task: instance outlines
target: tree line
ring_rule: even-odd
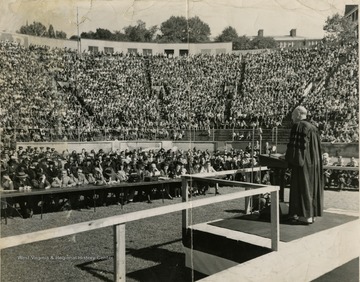
[[[18,32],[18,33],[23,34],[42,37],[55,38],[62,39],[66,39],[67,37],[66,33],[63,31],[58,30],[60,31],[54,29],[53,25],[50,24],[48,28],[43,24],[40,22],[35,21],[31,24],[26,23],[26,25],[21,26],[19,31]]]
[[[121,31],[116,31],[112,32],[108,29],[98,28],[94,33],[93,31],[81,33],[81,38],[96,39],[120,41],[141,42],[175,43],[202,43],[211,42],[210,37],[211,31],[209,25],[196,16],[188,19],[181,16],[173,16],[162,23],[159,28],[157,25],[147,28],[145,22],[139,20],[135,26],[127,26]],[[215,42],[233,42],[233,50],[255,49],[272,48],[276,48],[276,43],[274,39],[269,37],[262,37],[258,36],[251,40],[249,37],[243,36],[239,37],[234,27],[228,27],[223,30],[221,34],[215,38]],[[77,35],[70,38],[73,39],[77,39]]]
[[[202,43],[211,42],[210,37],[211,31],[209,25],[196,16],[188,19],[182,16],[171,16],[168,20],[164,21],[160,26],[155,25],[148,28],[145,22],[140,20],[134,25],[127,26],[120,30],[111,31],[103,28],[98,28],[94,31],[82,32],[80,38],[117,41],[142,42],[177,43]],[[277,47],[277,43],[272,37],[258,36],[250,38],[244,35],[240,37],[235,28],[231,26],[227,26],[214,40],[216,42],[232,42],[233,46],[233,50],[261,49]],[[349,20],[339,14],[335,14],[327,19],[323,28],[326,32],[325,40],[336,42],[342,44],[347,41],[354,39],[354,26]],[[22,26],[18,32],[22,34],[54,38],[66,39],[66,32],[55,30],[51,23],[48,28],[40,22],[32,22],[34,23]],[[78,40],[78,36],[74,35],[69,38],[72,40]]]
[[[175,43],[202,43],[211,42],[210,37],[211,31],[209,25],[201,20],[198,16],[193,17],[188,19],[182,16],[171,16],[168,20],[164,21],[160,26],[153,26],[147,27],[145,22],[140,20],[134,25],[127,26],[120,30],[111,31],[103,28],[98,28],[94,31],[82,32],[80,38],[117,41],[142,42]],[[244,36],[239,37],[234,27],[226,27],[220,35],[215,38],[215,42],[233,42],[233,50],[249,49],[272,48],[276,47],[276,43],[272,38],[264,37],[257,37],[252,40],[248,37]],[[55,31],[51,23],[48,28],[40,22],[34,22],[31,24],[27,24],[21,27],[18,33],[36,36],[55,38],[66,39],[66,33],[62,31]],[[78,40],[78,36],[74,35],[69,38],[72,40]]]

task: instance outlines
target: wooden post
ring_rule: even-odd
[[[252,197],[245,197],[245,214],[250,214],[252,210]],[[245,188],[245,190],[249,190],[252,188]]]
[[[182,177],[182,202],[188,202],[188,185],[186,177]],[[189,211],[188,209],[184,209],[183,211],[182,209],[182,228],[184,232],[188,227],[189,225]]]
[[[251,154],[251,175],[250,179],[251,178],[250,182],[252,183],[254,182],[253,175],[254,170],[252,169],[254,169],[254,165],[253,161],[254,155],[255,133],[255,126],[253,123],[252,130],[252,137]]]
[[[279,230],[279,191],[273,191],[275,192],[271,192],[271,249],[274,251],[278,251],[279,237],[280,237]]]
[[[126,256],[125,235],[125,224],[118,224],[120,225],[115,225],[113,226],[114,234],[114,281],[118,282],[119,281],[126,281]]]

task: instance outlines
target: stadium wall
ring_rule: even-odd
[[[77,50],[77,41],[72,40],[54,39],[50,38],[33,36],[20,34],[8,33],[0,33],[0,40],[3,41],[13,41],[18,43],[26,47],[28,47],[31,45],[49,46],[51,48],[65,48],[75,50]]]
[[[230,53],[232,52],[232,42],[222,43],[217,42],[211,43],[161,43],[139,42],[126,42],[108,41],[88,39],[81,39],[81,47],[82,51],[89,51],[94,50],[93,47],[98,49],[95,51],[102,52],[135,53],[145,55],[168,54],[173,54],[173,56],[178,56],[188,54],[194,54],[205,53],[209,54]]]
[[[3,41],[7,41],[16,42],[23,46],[27,47],[29,46],[28,39],[28,38],[29,37],[18,34],[6,33],[0,33],[0,40]]]
[[[176,148],[184,151],[195,148],[203,151],[207,150],[210,152],[217,150],[223,151],[225,149],[229,150],[234,149],[245,149],[249,142],[247,141],[221,142],[223,141],[197,141],[193,142],[183,141],[98,141],[94,142],[18,142],[17,147],[21,146],[25,147],[29,146],[34,147],[49,147],[54,148],[60,153],[66,149],[70,152],[74,150],[80,152],[84,148],[88,151],[93,150],[97,151],[103,149],[105,152],[114,151],[118,149],[121,151],[127,149],[131,150],[140,148],[145,149],[152,149],[157,150],[161,148],[167,150]],[[322,143],[322,147],[323,153],[327,152],[332,157],[341,156],[348,158],[352,157],[359,158],[359,143],[339,143],[335,144],[329,143]],[[277,150],[280,154],[286,151],[286,143],[278,143]]]
[[[330,156],[340,156],[348,158],[355,157],[355,158],[359,158],[359,144],[357,143],[335,143],[325,142],[327,143],[322,143],[322,147],[323,153],[329,153]]]
[[[136,53],[144,55],[169,54],[173,54],[173,56],[178,56],[188,54],[198,54],[202,53],[211,54],[217,54],[232,53],[232,43],[230,42],[189,43],[160,43],[138,42],[127,42],[111,41],[88,39],[81,39],[81,51],[92,52],[92,51],[101,52]],[[0,40],[3,41],[7,40],[17,42],[26,47],[33,45],[48,46],[51,48],[65,48],[73,50],[78,50],[78,41],[74,40],[54,39],[53,38],[41,37],[12,33],[0,33]]]
[[[55,148],[55,150],[61,153],[65,150],[71,151],[75,150],[80,153],[83,148],[89,151],[93,150],[97,151],[101,149],[107,152],[112,150],[114,151],[118,149],[121,151],[127,149],[131,150],[140,148],[145,149],[153,149],[155,150],[163,148],[167,149],[171,149],[173,146],[172,142],[153,142],[149,141],[149,142],[144,141],[140,142],[134,141],[97,141],[93,142],[18,142],[17,147],[21,146],[24,147],[30,146],[33,147],[44,147],[44,148],[48,147]]]
[[[250,50],[233,50],[232,53],[241,56],[239,55],[254,54],[259,54],[267,52],[270,52],[274,50],[272,49],[252,49]]]
[[[203,151],[207,150],[210,152],[216,151],[218,147],[217,144],[219,142],[204,142],[198,141],[200,142],[194,141],[196,142],[192,142],[182,141],[184,142],[179,141],[175,142],[174,140],[173,145],[173,146],[178,148],[178,149],[186,151],[186,150],[191,149],[191,150],[195,148],[195,149]]]

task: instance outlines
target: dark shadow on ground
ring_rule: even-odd
[[[193,271],[185,266],[185,254],[183,253],[171,251],[161,248],[168,245],[181,242],[182,238],[140,249],[126,248],[126,255],[148,261],[152,261],[159,264],[148,268],[137,270],[126,274],[126,276],[135,280],[140,281],[169,282],[194,281],[207,277],[203,274],[195,271]],[[95,264],[107,260],[113,260],[113,256],[106,259],[102,259],[91,261],[89,261],[75,266],[90,274],[101,281],[109,282],[113,280],[108,278],[109,274],[113,275],[114,273],[103,269]]]
[[[245,214],[245,210],[235,209],[229,209],[231,210],[226,210],[224,211],[230,213]]]
[[[80,264],[76,265],[76,267],[80,268],[80,269],[89,273],[94,277],[100,280],[101,281],[110,282],[114,281],[101,274],[104,273],[111,273],[113,276],[113,272],[110,272],[100,268],[96,267],[95,268],[97,262],[98,263],[109,259],[99,259],[97,260],[90,261]]]
[[[359,281],[359,258],[357,258],[337,268],[330,272],[329,272],[314,280],[312,281],[315,282],[336,282],[340,281],[357,282]]]
[[[129,273],[127,273],[127,277],[140,281],[149,281],[164,282],[175,281],[179,282],[184,281],[194,281],[206,277],[205,275],[197,272],[194,272],[185,266],[185,254],[183,253],[170,251],[161,247],[183,241],[181,239],[171,241],[140,249],[134,249],[128,248],[127,253],[132,256],[138,258],[159,263],[158,265]]]
[[[158,248],[154,248],[150,247],[150,248],[141,249],[133,252],[133,256],[148,260],[149,259],[159,263],[158,265],[129,273],[127,273],[127,277],[134,279],[138,281],[157,282],[169,282],[173,281],[179,282],[184,281],[195,281],[206,277],[206,275],[193,271],[185,266],[185,254],[166,250]]]

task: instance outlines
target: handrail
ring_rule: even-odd
[[[184,175],[184,176],[189,177],[202,177],[200,176],[208,177],[212,177],[228,175],[239,173],[248,173],[252,172],[269,170],[267,166],[253,166],[255,167],[243,168],[233,170],[229,170],[219,171],[208,173],[199,173],[191,175],[189,174]],[[239,182],[236,182],[232,181],[232,183],[236,183],[239,184]]]
[[[165,214],[198,207],[230,200],[257,195],[259,194],[270,193],[278,190],[278,187],[274,186],[263,186],[263,188],[259,188],[252,190],[242,191],[224,195],[203,199],[193,200],[186,202],[134,212],[85,222],[59,227],[24,234],[0,238],[0,250],[3,249],[25,244],[56,238],[93,230],[138,220]]]
[[[125,243],[125,223],[138,220],[183,210],[182,211],[182,224],[183,230],[189,227],[188,213],[190,209],[216,203],[267,193],[271,193],[271,248],[277,252],[279,239],[279,208],[278,204],[279,194],[279,187],[266,185],[256,185],[257,189],[251,189],[224,195],[208,198],[196,200],[189,200],[188,195],[188,180],[194,177],[190,175],[182,176],[182,196],[183,202],[176,204],[124,214],[65,226],[18,235],[0,238],[0,250],[21,245],[57,238],[107,227],[113,226],[114,234],[114,281],[125,281],[126,274],[125,261],[126,254]],[[232,181],[233,186],[241,186],[243,182]],[[211,179],[211,182],[219,182],[215,185],[225,180],[217,179]],[[207,180],[205,177],[195,176],[198,179]],[[226,181],[227,184],[231,181]]]

